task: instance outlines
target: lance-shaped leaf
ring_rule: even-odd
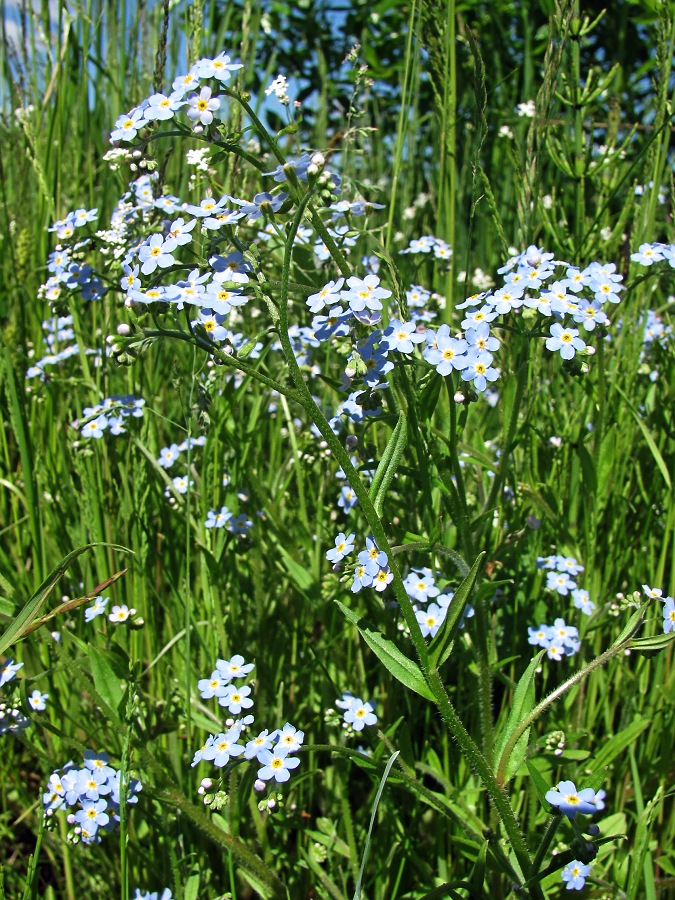
[[[456,633],[459,627],[460,620],[472,591],[485,552],[483,550],[476,559],[470,571],[463,580],[454,594],[446,615],[436,635],[430,645],[429,650],[430,664],[432,668],[439,668],[446,660],[450,654]]]
[[[394,429],[373,478],[369,493],[376,511],[380,516],[386,494],[402,457],[407,441],[407,420],[403,410],[399,416],[398,422]]]
[[[353,612],[340,602],[336,601],[338,606],[349,621],[354,624],[367,644],[391,674],[399,681],[407,687],[426,699],[434,701],[434,696],[424,677],[422,671],[416,663],[404,655],[392,641],[387,638],[378,631],[371,628]]]
[[[30,598],[21,611],[13,620],[0,638],[0,654],[4,653],[10,646],[23,637],[39,614],[50,593],[75,559],[88,550],[99,546],[107,547],[125,552],[132,552],[128,548],[118,545],[100,542],[86,545],[68,554],[60,564],[54,569],[35,594]]]
[[[529,727],[521,734],[514,746],[504,752],[510,743],[509,739],[516,730],[525,716],[529,715],[535,704],[535,692],[534,685],[536,672],[546,651],[543,650],[536,654],[517,684],[513,698],[510,713],[505,727],[498,738],[495,757],[498,761],[496,773],[498,781],[503,784],[509,781],[516,773],[525,759],[529,737]]]

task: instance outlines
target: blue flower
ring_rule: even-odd
[[[171,467],[178,457],[180,453],[178,445],[174,443],[169,447],[163,448],[160,452],[160,457],[157,461],[159,466],[167,469]]]
[[[252,202],[248,202],[244,201],[241,210],[242,215],[248,216],[250,220],[255,220],[262,217],[268,217],[270,214],[278,211],[288,197],[288,193],[282,192],[275,196],[268,192],[262,192],[255,195]]]
[[[219,705],[225,707],[234,715],[238,715],[242,709],[250,709],[253,705],[253,700],[250,699],[251,687],[245,686],[238,688],[233,685],[229,685],[218,698]]]
[[[221,733],[215,736],[213,742],[205,749],[201,751],[202,759],[207,760],[212,760],[215,766],[220,767],[224,767],[229,762],[231,758],[239,756],[244,753],[244,747],[237,743],[240,736],[240,728],[232,728],[226,733]]]
[[[394,350],[403,353],[411,353],[414,348],[414,344],[422,343],[425,339],[425,334],[416,332],[416,323],[413,321],[402,323],[398,320],[394,319],[390,323],[383,335],[383,341],[387,342],[389,351]]]
[[[663,613],[664,621],[663,625],[664,633],[669,633],[675,630],[675,601],[673,597],[666,597]]]
[[[341,492],[338,501],[338,505],[345,513],[349,513],[353,507],[357,505],[358,500],[354,491],[349,485],[341,487]]]
[[[8,658],[0,669],[0,686],[2,686],[10,681],[15,677],[16,673],[23,665],[23,663],[14,663],[13,658]]]
[[[558,784],[557,789],[551,789],[546,794],[546,800],[553,806],[558,807],[559,811],[570,819],[575,818],[578,813],[585,814],[594,814],[597,809],[595,803],[596,793],[591,787],[578,791],[574,783],[570,781],[563,781]]]
[[[232,514],[225,505],[223,506],[220,511],[210,510],[207,515],[207,519],[205,523],[205,528],[221,528],[225,526],[232,517]]]
[[[590,599],[588,591],[581,589],[577,589],[572,591],[574,606],[582,611],[586,615],[591,615],[595,608],[595,604]]]
[[[358,556],[359,563],[364,566],[367,573],[374,577],[378,574],[379,570],[387,566],[388,560],[387,554],[379,549],[373,537],[366,538],[366,549],[360,552]]]
[[[94,599],[94,603],[85,610],[85,621],[90,622],[96,617],[105,613],[107,604],[110,598],[104,598],[100,596],[95,598]]]
[[[326,552],[326,558],[335,564],[339,562],[354,550],[354,544],[355,534],[351,533],[348,537],[343,533],[339,533],[335,539],[335,547]]]
[[[426,610],[420,610],[415,613],[418,622],[423,636],[433,638],[437,633],[447,614],[448,606],[442,607],[435,603],[430,603]]]
[[[294,752],[298,750],[304,741],[304,732],[297,730],[291,723],[286,723],[282,729],[276,731],[271,737],[277,739],[278,745],[282,747],[288,752]]]
[[[450,330],[448,325],[443,324],[439,328],[435,336],[432,331],[427,332],[427,340],[430,344],[423,350],[423,356],[436,370],[442,376],[446,376],[456,369],[464,369],[466,362],[466,353],[469,347],[465,340],[450,337]]]
[[[42,711],[46,709],[46,701],[49,697],[48,693],[42,694],[39,690],[35,689],[28,698],[28,703],[34,711]]]
[[[585,879],[589,876],[591,869],[591,864],[586,865],[575,859],[562,870],[562,879],[566,884],[567,890],[582,890],[585,884]]]
[[[258,771],[257,776],[260,780],[265,781],[274,779],[279,783],[288,781],[290,777],[290,771],[298,767],[301,761],[296,757],[289,756],[289,750],[278,744],[273,753],[271,750],[261,750],[257,757],[262,766]]]
[[[374,713],[375,706],[371,701],[364,702],[361,698],[355,697],[348,693],[344,693],[342,700],[337,700],[336,705],[345,710],[343,718],[345,723],[351,726],[354,731],[362,731],[367,724],[369,726],[377,724],[377,717]]]
[[[557,592],[558,593],[563,596],[567,596],[569,592],[577,587],[576,583],[571,579],[567,573],[562,573],[554,571],[549,571],[547,574],[547,582],[546,587]]]
[[[546,348],[552,352],[559,351],[562,358],[567,359],[572,359],[577,351],[584,350],[586,346],[585,342],[578,338],[578,329],[570,328],[564,328],[561,324],[556,322],[550,326],[550,332],[551,336],[546,341]]]

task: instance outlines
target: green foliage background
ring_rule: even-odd
[[[599,613],[582,625],[583,666],[612,645],[630,616],[616,598],[648,583],[675,595],[673,346],[662,350],[655,382],[641,369],[642,321],[649,307],[671,322],[672,268],[647,273],[629,262],[644,241],[673,242],[672,114],[673,4],[653,2],[574,3],[530,2],[372,4],[200,3],[170,5],[166,40],[161,29],[169,4],[92,2],[22,11],[4,4],[0,141],[0,318],[4,343],[0,383],[0,617],[8,625],[68,553],[95,544],[73,561],[46,605],[58,608],[60,594],[78,598],[125,567],[109,596],[136,608],[146,623],[140,631],[85,627],[79,610],[59,616],[60,645],[39,630],[11,650],[24,661],[22,695],[36,686],[50,694],[49,708],[21,738],[3,735],[0,782],[0,897],[129,897],[129,887],[171,888],[176,898],[354,896],[365,846],[370,846],[362,889],[368,898],[509,895],[510,848],[479,779],[432,707],[394,678],[336,605],[338,599],[391,640],[401,637],[379,599],[352,599],[324,559],[337,530],[369,532],[362,518],[335,519],[336,465],[318,444],[301,409],[282,398],[271,416],[270,396],[250,381],[226,383],[194,348],[156,344],[130,369],[90,365],[85,355],[46,384],[23,384],[33,350],[39,356],[48,304],[37,300],[53,239],[46,228],[72,208],[98,207],[105,222],[127,183],[102,160],[115,119],[200,57],[226,50],[245,64],[240,80],[270,131],[287,125],[282,111],[263,96],[276,73],[287,73],[303,105],[298,131],[279,139],[288,156],[307,148],[331,151],[351,190],[388,206],[359,239],[358,255],[378,249],[396,257],[401,284],[419,283],[445,297],[448,322],[479,268],[493,277],[511,253],[534,242],[574,264],[615,261],[629,284],[607,345],[600,344],[589,374],[575,379],[541,351],[527,356],[517,335],[505,342],[498,406],[479,403],[458,423],[449,391],[420,398],[422,439],[411,441],[384,504],[382,516],[392,545],[418,542],[405,564],[441,568],[452,583],[461,581],[448,553],[487,554],[477,593],[484,607],[487,657],[464,632],[441,674],[466,729],[478,740],[486,727],[476,685],[488,671],[491,725],[498,739],[508,732],[516,685],[532,657],[526,628],[557,616],[535,560],[554,551],[577,556]],[[529,732],[528,759],[508,785],[510,801],[533,852],[545,842],[549,818],[537,794],[537,773],[549,787],[564,777],[596,780],[608,793],[601,834],[621,836],[599,847],[592,896],[667,897],[673,889],[675,812],[672,800],[673,646],[661,653],[622,652],[570,690]],[[190,756],[217,723],[195,688],[217,659],[239,652],[255,662],[256,723],[293,721],[311,743],[279,813],[260,815],[251,772],[232,771],[226,789],[231,801],[215,816],[200,805]],[[39,796],[51,772],[89,745],[128,759],[145,786],[122,847],[113,837],[94,847],[68,846],[62,830],[44,834],[38,870],[29,864],[39,829]],[[71,423],[86,407],[117,391],[148,399],[142,427],[124,439],[77,448]],[[369,739],[370,762],[325,723],[324,714],[345,689],[377,699],[380,733]],[[192,456],[195,489],[171,509],[163,496],[168,477],[155,463],[161,448],[209,425],[207,445]],[[124,316],[121,298],[70,306],[80,347],[102,346]],[[204,529],[208,508],[262,510],[251,544]],[[420,234],[434,234],[454,246],[453,270],[395,253]],[[261,182],[224,158],[214,182],[225,191],[252,197]],[[364,434],[362,460],[381,459],[396,422],[395,407]],[[454,439],[465,467],[467,529],[457,521],[449,483]],[[189,177],[182,150],[166,160],[165,181],[182,197]],[[562,669],[544,664],[535,686],[538,700],[574,673],[566,662]],[[386,783],[370,844],[367,828],[386,761],[396,749],[401,754]],[[327,280],[310,256],[298,260],[294,278],[319,287]],[[494,470],[515,499],[495,514],[490,499]],[[372,87],[343,61],[356,41]],[[345,362],[333,355],[323,389],[329,398]],[[650,607],[642,637],[661,633],[659,609]],[[541,881],[547,897],[561,892],[558,870]],[[517,103],[536,101],[535,119],[518,116]],[[266,263],[280,277],[283,259],[274,253]]]

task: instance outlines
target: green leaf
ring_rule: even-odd
[[[293,580],[302,591],[308,591],[315,582],[310,572],[303,566],[294,560],[284,548],[277,542],[277,549],[282,559],[284,565]]]
[[[382,514],[382,507],[389,487],[399,464],[407,443],[407,419],[405,413],[401,411],[399,418],[385,449],[372,481],[369,494],[378,515]]]
[[[537,670],[546,651],[543,650],[536,654],[519,680],[515,690],[507,723],[497,740],[495,757],[498,761],[497,772],[501,774],[504,784],[516,774],[525,759],[529,738],[529,728],[520,736],[515,745],[509,752],[507,760],[502,757],[509,739],[514,733],[525,716],[531,712],[535,704],[535,678]]]
[[[4,597],[0,597],[0,614],[10,619],[15,608],[15,604],[8,599]]]
[[[112,710],[119,711],[124,696],[124,692],[119,679],[108,659],[108,655],[93,645],[89,645],[88,652],[92,674],[96,691]]]
[[[648,719],[638,719],[607,741],[604,742],[602,748],[588,766],[592,774],[602,771],[621,753],[631,744],[636,740],[639,736],[652,722]]]
[[[547,812],[551,812],[552,808],[548,801],[546,799],[546,793],[552,788],[536,767],[533,761],[528,759],[526,761],[526,765],[530,775],[532,778],[539,798],[544,807]]]
[[[651,863],[651,854],[649,854],[649,843],[652,832],[653,819],[662,800],[663,786],[659,786],[654,797],[645,807],[643,811],[638,817],[631,849],[631,865],[627,882],[624,888],[627,897],[647,896],[644,880],[647,875],[645,863],[648,862],[649,872],[649,878],[653,888],[653,869]]]
[[[616,426],[613,425],[604,436],[600,446],[596,469],[598,494],[600,498],[604,497],[608,492],[613,482],[614,466],[615,455],[617,443],[616,432]]]
[[[456,632],[463,612],[472,590],[485,553],[483,550],[476,559],[471,569],[459,586],[453,597],[444,620],[429,647],[430,666],[437,669],[445,662],[451,652]]]
[[[359,631],[364,640],[389,672],[399,681],[407,687],[426,699],[434,701],[434,696],[426,681],[422,672],[418,665],[403,654],[392,641],[388,639],[378,631],[372,629],[354,613],[339,601],[335,601],[345,616]]]
[[[483,888],[485,880],[488,843],[486,841],[481,847],[477,858],[474,864],[470,879],[472,890],[476,895],[483,895]]]
[[[646,611],[646,607],[642,607],[633,613],[629,620],[611,646],[616,647],[624,643],[636,632],[645,616]]]
[[[129,549],[119,545],[101,542],[88,544],[68,554],[60,564],[54,569],[35,594],[30,598],[21,611],[13,620],[0,638],[0,655],[6,652],[9,647],[23,637],[39,614],[50,593],[75,559],[88,550],[98,547],[106,547],[131,553]]]
[[[420,417],[422,421],[430,420],[437,407],[441,389],[443,385],[443,378],[439,377],[432,377],[421,393],[419,404]]]
[[[583,483],[587,491],[594,495],[597,491],[597,480],[595,468],[592,457],[584,445],[580,444],[577,451],[583,475]]]
[[[631,650],[646,651],[659,651],[668,648],[675,640],[675,631],[668,634],[661,634],[653,636],[631,640],[630,645]]]
[[[621,396],[630,410],[638,425],[661,474],[669,490],[672,489],[671,479],[667,467],[651,433],[643,421],[638,412],[622,390],[617,385],[613,385]]]
[[[199,870],[190,875],[185,886],[184,893],[184,900],[198,900],[199,893],[200,875]]]
[[[361,900],[362,894],[362,889],[361,887],[366,864],[370,848],[372,833],[375,821],[378,806],[390,771],[399,754],[399,750],[393,753],[386,766],[376,795],[372,810],[371,817],[357,882],[354,895],[354,900]]]

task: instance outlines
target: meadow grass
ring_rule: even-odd
[[[667,898],[674,885],[672,768],[674,679],[666,597],[675,595],[673,353],[672,10],[619,4],[615,19],[586,17],[582,4],[382,4],[371,14],[353,7],[342,25],[318,7],[90,3],[39,7],[22,19],[4,4],[0,140],[2,314],[0,489],[1,736],[0,897],[163,897],[397,898],[559,896],[577,864],[588,896]],[[352,419],[337,410],[385,360],[364,341],[376,329],[351,320],[347,335],[318,340],[306,300],[331,280],[375,274],[385,289],[381,323],[415,321],[418,332],[465,331],[466,297],[503,287],[506,261],[530,279],[547,252],[577,268],[615,263],[624,290],[591,332],[574,325],[594,351],[565,360],[545,348],[555,316],[519,303],[490,324],[499,379],[485,389],[456,370],[442,375],[426,341],[411,352],[390,349],[384,387],[367,390]],[[170,194],[189,204],[280,189],[291,195],[284,206],[212,231],[196,227],[174,266],[141,277],[145,289],[211,270],[209,258],[239,250],[248,266],[247,303],[229,314],[227,335],[213,340],[216,320],[171,303],[125,303],[121,256],[186,210],[158,211],[153,200]],[[227,739],[240,744],[290,723],[305,734],[287,783],[260,782],[261,758],[191,764],[209,736],[228,732],[228,712],[196,684],[237,653],[256,666],[242,683],[252,687],[254,722]],[[118,163],[104,160],[117,121],[199,61],[224,52],[243,65],[222,83],[203,78],[223,100],[219,120],[199,133],[182,112],[118,145],[130,152]],[[118,824],[89,844],[55,799],[48,817],[42,801],[52,772],[83,768],[84,752],[106,753],[118,774]],[[95,208],[98,213],[63,244],[91,239],[71,256],[92,265],[106,294],[93,302],[81,296],[91,281],[47,295],[58,237],[50,228],[72,210]],[[596,793],[597,813],[570,818],[546,794],[568,781]],[[352,591],[355,558],[371,536],[385,557],[374,570],[388,586]],[[98,437],[85,434],[108,397],[134,397],[145,404]],[[262,175],[305,152],[324,154],[306,180],[290,172],[282,185]],[[527,634],[558,619],[571,629],[560,660]],[[555,557],[591,601],[586,613],[550,585]],[[278,73],[288,76],[292,91],[311,85],[302,110],[264,91]],[[350,31],[347,60],[312,30],[318,25]],[[102,235],[123,196],[134,206],[114,241]],[[378,206],[331,222],[331,204],[362,199]],[[354,553],[330,564],[335,535],[354,532]],[[303,81],[284,68],[295,42],[306,51]],[[425,234],[435,236],[439,252],[403,252]],[[70,357],[32,373],[41,358],[68,347]],[[319,182],[322,170],[342,176],[341,195]],[[84,620],[97,595],[108,599],[105,614]],[[64,320],[49,348],[43,321]],[[166,468],[167,449],[185,443],[176,462]],[[359,504],[344,511],[349,486]],[[376,724],[357,727],[374,709]],[[41,711],[32,693],[48,694]]]

